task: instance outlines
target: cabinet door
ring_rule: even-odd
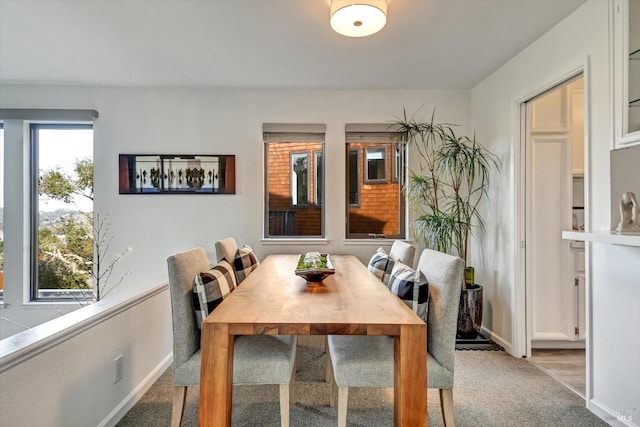
[[[532,340],[559,341],[571,341],[575,339],[575,311],[576,307],[572,273],[572,261],[568,241],[564,241],[560,238],[562,230],[570,228],[569,220],[571,216],[570,169],[570,142],[567,137],[535,136],[531,138],[531,192],[529,212],[530,217],[527,240],[527,246],[530,258],[529,283],[531,287],[532,305]]]
[[[616,145],[620,147],[640,143],[640,1],[634,0],[615,0],[613,4],[614,10],[614,65],[615,101]]]

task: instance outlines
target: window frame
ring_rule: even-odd
[[[407,144],[398,132],[366,131],[351,131],[347,129],[345,137],[347,159],[345,184],[346,202],[345,240],[402,239],[406,238],[407,232],[407,215],[408,205],[404,190],[404,184],[407,178],[407,168],[409,151]],[[351,232],[351,210],[363,208],[362,191],[369,185],[393,185],[398,185],[398,234],[384,234],[356,232]],[[389,149],[393,150],[394,156],[393,165],[385,164],[385,170],[388,175],[388,168],[397,169],[392,172],[391,180],[387,174],[384,180],[367,180],[368,167],[365,163],[366,151],[374,144],[379,144],[384,147],[385,158],[388,159]],[[357,191],[359,204],[350,204],[350,185],[351,163],[350,159],[352,153],[357,153],[358,185]],[[398,179],[393,179],[396,174]],[[382,147],[376,147],[379,151]]]
[[[403,157],[401,151],[402,144],[396,142],[391,144],[392,158],[393,156],[392,167],[391,182],[395,183],[399,183],[401,178],[400,173],[402,169],[403,163]]]
[[[306,208],[311,206],[310,193],[311,195],[310,186],[310,156],[308,151],[296,151],[290,153],[290,165],[289,169],[290,175],[290,204],[291,208]],[[294,157],[303,157],[307,159],[307,166],[305,174],[306,182],[302,184],[306,186],[306,203],[294,203],[294,187],[297,200],[300,198],[298,192],[299,185],[298,180],[298,175],[294,169]],[[294,176],[296,177],[295,182],[294,186]]]
[[[364,184],[385,184],[389,182],[387,177],[388,175],[388,155],[387,151],[389,147],[385,144],[384,148],[376,147],[364,147],[364,154],[363,163],[365,166],[363,167],[364,177]],[[374,159],[377,160],[382,160],[383,164],[383,170],[384,178],[369,178],[369,158],[368,156],[370,152],[378,152],[382,153],[382,159]]]
[[[58,122],[52,123],[29,122],[29,166],[28,171],[29,191],[29,217],[28,221],[29,239],[29,289],[30,302],[78,302],[91,301],[93,297],[93,292],[84,290],[77,295],[69,289],[65,290],[40,290],[39,286],[38,267],[39,239],[39,145],[39,130],[44,129],[76,130],[87,129],[94,130],[93,124],[68,122],[62,123]]]
[[[313,176],[314,177],[313,184],[313,205],[322,207],[324,204],[324,196],[325,182],[324,175],[325,177],[324,158],[324,152],[320,150],[313,150],[313,167],[315,172]]]
[[[347,207],[360,207],[361,203],[361,190],[360,192],[361,173],[360,169],[361,157],[360,152],[362,151],[358,148],[352,149],[351,150],[347,144],[347,154],[348,158],[347,165],[348,170],[347,173],[347,179],[349,180],[347,183]],[[351,203],[350,183],[351,179],[351,154],[355,153],[355,163],[356,198],[356,203]]]
[[[326,210],[324,204],[324,195],[321,204],[316,203],[317,185],[317,173],[315,165],[316,152],[321,153],[323,159],[322,172],[322,190],[326,189],[325,178],[326,140],[325,142],[326,128],[325,124],[297,124],[263,123],[263,161],[264,167],[263,186],[264,192],[263,229],[262,238],[266,241],[296,240],[296,241],[325,239],[326,227]],[[284,206],[280,206],[277,202],[272,205],[271,197],[281,198],[277,191],[281,185],[276,183],[276,187],[271,188],[273,175],[269,167],[283,168],[277,164],[270,165],[271,161],[277,159],[270,157],[278,150],[289,144],[299,146],[284,150],[287,154],[307,152],[308,156],[308,161],[313,163],[308,165],[308,205],[292,205],[291,193],[289,197],[288,211],[283,211]],[[319,228],[313,229],[303,229],[310,223],[305,221],[314,209],[319,211]],[[291,157],[288,154],[288,170],[292,172]],[[298,229],[298,219],[301,215],[303,230]],[[288,176],[289,184],[289,193],[291,190],[291,178]],[[284,153],[280,158],[281,163],[284,157]],[[292,226],[291,217],[295,218]]]
[[[4,151],[5,144],[4,143],[4,123],[0,120],[0,133],[3,135],[0,139],[0,163],[3,173],[2,180],[0,181],[0,185],[4,186],[5,176],[4,178],[5,169],[4,164],[4,160],[5,156]],[[3,224],[2,229],[3,234],[2,241],[2,261],[3,263],[1,271],[3,276],[2,280],[3,282],[3,288],[0,289],[0,304],[2,304],[4,299],[4,210],[4,199],[3,201],[3,216],[1,219]],[[4,188],[1,190],[4,198]]]

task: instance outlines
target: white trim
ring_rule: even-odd
[[[120,301],[114,298],[107,298],[52,320],[19,333],[0,341],[0,373],[5,371],[83,332],[143,302],[168,289],[168,283],[163,283],[124,301]]]
[[[124,417],[154,384],[173,363],[173,353],[171,352],[128,394],[98,425],[98,427],[113,427]]]
[[[639,425],[633,422],[638,420],[629,419],[632,414],[620,414],[615,410],[609,407],[596,399],[587,399],[587,407],[589,410],[611,426],[618,426],[637,427]]]
[[[515,354],[514,351],[515,350],[513,345],[501,336],[494,333],[490,330],[481,325],[480,333],[505,349],[505,351],[515,357],[521,357],[521,354]]]
[[[513,101],[512,120],[514,124],[513,133],[515,140],[515,153],[519,162],[514,164],[514,178],[516,182],[514,203],[515,219],[514,248],[520,248],[522,253],[514,258],[515,283],[512,305],[516,308],[512,332],[515,345],[514,353],[523,356],[531,356],[530,344],[531,328],[527,305],[530,296],[526,287],[526,251],[522,252],[526,246],[525,232],[526,228],[525,206],[526,200],[526,159],[527,149],[524,145],[526,132],[523,128],[522,115],[527,102],[552,89],[582,74],[584,79],[585,108],[584,112],[585,120],[584,150],[585,154],[585,174],[589,179],[590,125],[591,121],[589,100],[590,96],[590,76],[589,69],[590,57],[586,56],[582,62],[555,79],[515,97]],[[585,227],[587,227],[590,185],[587,178],[585,182]],[[591,310],[588,306],[586,312],[587,320],[591,315]],[[585,263],[589,264],[588,251],[585,251]],[[588,272],[585,279],[587,285],[589,280]],[[587,336],[587,341],[591,338]]]
[[[517,142],[514,146],[514,169],[514,186],[515,196],[514,235],[515,239],[514,246],[516,250],[514,274],[515,285],[511,303],[515,309],[512,329],[513,347],[511,354],[521,357],[530,355],[530,350],[528,337],[530,332],[530,327],[527,323],[526,289],[524,285],[526,281],[526,244],[525,233],[526,229],[525,222],[526,200],[526,179],[527,174],[526,165],[526,129],[523,125],[526,121],[526,102],[514,102],[512,121],[515,125],[514,138]]]

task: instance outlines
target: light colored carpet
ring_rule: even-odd
[[[457,351],[454,393],[454,417],[457,427],[501,426],[538,427],[547,426],[586,427],[608,425],[585,408],[584,400],[525,360],[513,357],[501,351]],[[290,409],[290,425],[308,427],[337,426],[337,410],[329,406],[329,385],[324,382],[324,351],[321,340],[305,340],[299,346],[297,354],[296,382]],[[235,386],[233,394],[233,426],[280,426],[278,386]],[[377,427],[393,425],[393,389],[351,388],[349,394],[347,422],[349,426]],[[119,427],[170,426],[172,398],[172,373],[170,368],[150,389],[119,423]],[[198,387],[189,388],[182,427],[197,425]],[[429,426],[443,426],[437,390],[428,390],[428,412]]]

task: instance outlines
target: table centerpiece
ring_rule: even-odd
[[[321,284],[324,279],[330,275],[334,274],[335,270],[331,262],[328,254],[316,252],[308,252],[299,256],[295,272],[295,274],[304,278],[307,280],[308,284]]]

